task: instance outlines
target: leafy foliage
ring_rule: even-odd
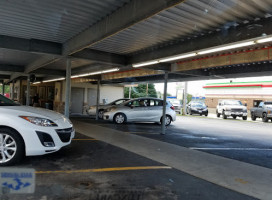
[[[138,87],[132,87],[131,90],[131,98],[148,97],[155,97],[155,98],[157,97],[157,93],[155,87],[155,85],[153,84],[148,84],[148,95],[147,92],[147,84],[139,84]],[[129,98],[129,87],[125,87],[124,93],[124,97],[127,98]]]

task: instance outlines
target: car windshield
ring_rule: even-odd
[[[106,105],[119,105],[127,101],[129,99],[118,99],[120,100],[116,100]]]
[[[15,102],[7,98],[2,95],[0,95],[0,106],[16,106],[20,105],[16,103]]]
[[[192,107],[200,107],[198,108],[206,107],[205,104],[201,103],[194,103],[193,102]]]
[[[228,100],[230,101],[224,101],[224,105],[244,105],[240,102],[242,101]]]

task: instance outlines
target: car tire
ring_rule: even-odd
[[[165,126],[169,126],[171,124],[172,120],[171,116],[170,115],[166,115],[165,124]],[[160,122],[161,120],[161,125],[162,123],[162,116]]]
[[[233,116],[233,119],[236,119],[237,117],[238,116]]]
[[[263,123],[264,122],[268,122],[267,114],[265,113],[263,113],[262,118]]]
[[[99,119],[103,119],[104,110],[99,110],[98,113],[98,117]]]
[[[192,115],[191,109],[190,111],[189,109],[189,114]]]
[[[220,112],[219,114],[217,109],[216,112],[216,114],[219,119],[220,116]]]
[[[207,117],[208,115],[208,113],[204,115]]]
[[[256,121],[256,117],[252,111],[251,116],[252,121]]]
[[[243,120],[247,120],[247,116],[245,116],[244,115]]]
[[[114,118],[114,122],[117,124],[124,124],[126,121],[126,115],[122,113],[118,113],[116,114],[115,114]]]
[[[0,128],[0,166],[7,166],[12,165],[18,162],[22,159],[25,154],[25,149],[24,142],[20,135],[15,131],[11,129],[5,128]],[[11,156],[10,157],[9,159],[7,155]]]
[[[225,111],[222,112],[223,119],[227,119],[227,116],[225,115]]]

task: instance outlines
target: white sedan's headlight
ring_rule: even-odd
[[[48,119],[36,117],[26,116],[18,116],[21,117],[23,119],[27,120],[29,122],[39,126],[50,127],[55,127],[58,125],[52,121]]]

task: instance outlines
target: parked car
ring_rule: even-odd
[[[128,98],[120,98],[122,99],[118,99],[114,101],[104,105],[99,105],[98,108],[98,116],[101,120],[103,117],[103,115],[104,111],[112,106],[118,105],[121,104],[126,101],[131,100]],[[96,114],[96,105],[92,105],[92,107],[91,105],[87,111],[87,113],[91,116],[97,115]]]
[[[182,105],[180,101],[181,100],[175,99],[168,99],[170,103],[174,106],[175,110],[178,114],[181,114]]]
[[[201,116],[203,115],[208,116],[208,109],[206,105],[204,104],[206,103],[200,102],[190,102],[187,106],[187,114],[191,114],[189,115],[195,114],[199,114]]]
[[[251,117],[251,118],[254,122],[256,119],[257,118],[262,118],[263,123],[264,122],[268,122],[269,118],[270,119],[272,120],[272,101],[267,101],[265,102],[260,102],[259,106],[258,107],[254,107],[250,109]]]
[[[126,122],[156,122],[160,123],[162,121],[163,101],[162,99],[154,98],[138,98],[123,103],[123,104],[118,105],[110,108],[105,111],[104,116],[103,115],[104,120],[109,120],[114,122],[118,124],[122,124]],[[176,120],[176,113],[174,108],[172,104],[168,101],[167,100],[166,111],[166,116],[165,125],[167,126],[171,124],[171,122]]]
[[[216,111],[217,117],[220,117],[221,114],[223,117],[223,119],[227,119],[227,117],[232,116],[235,120],[237,117],[241,117],[244,119],[242,120],[247,120],[247,107],[243,105],[241,101],[237,100],[222,100],[217,106]]]
[[[41,155],[55,152],[65,146],[70,144],[72,139],[75,135],[75,131],[72,124],[68,118],[58,113],[40,108],[35,108],[27,106],[22,106],[5,97],[0,94],[0,166],[10,165],[19,161],[24,156],[30,156]]]

